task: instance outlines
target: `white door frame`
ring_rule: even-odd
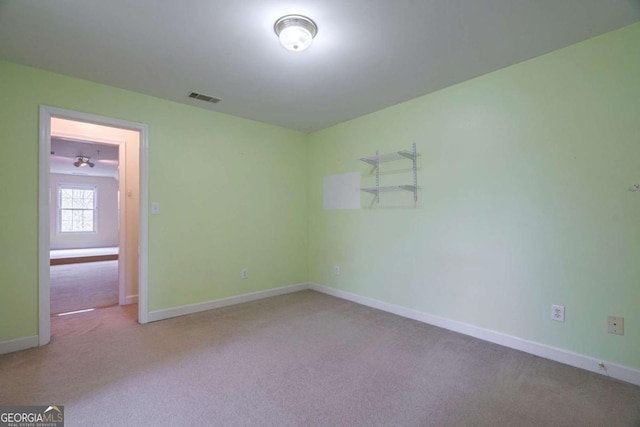
[[[51,141],[51,118],[55,117],[138,131],[140,135],[140,161],[139,170],[140,174],[139,221],[139,258],[138,302],[139,306],[138,321],[143,324],[148,322],[148,124],[133,122],[49,106],[41,105],[39,119],[39,201],[38,252],[39,318],[38,327],[39,345],[46,345],[50,340],[50,223],[50,163]]]

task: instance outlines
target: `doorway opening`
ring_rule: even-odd
[[[147,125],[45,106],[40,107],[39,281],[39,344],[43,345],[49,342],[51,335],[51,316],[55,316],[56,325],[70,325],[83,323],[75,320],[71,323],[59,323],[58,317],[104,309],[108,307],[121,308],[120,313],[141,323],[147,323],[147,166]]]

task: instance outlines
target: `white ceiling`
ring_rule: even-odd
[[[321,129],[581,41],[640,20],[640,0],[245,0],[241,1],[221,0],[121,0],[99,1],[73,0],[0,0],[0,58],[204,108],[305,131]],[[293,13],[308,15],[318,24],[318,34],[308,51],[291,53],[280,46],[272,26],[279,16]],[[186,97],[192,91],[223,98],[219,104],[207,104]]]
[[[118,180],[119,148],[117,145],[100,144],[88,141],[81,141],[57,137],[51,137],[51,148],[50,169],[51,173],[94,176],[111,177]],[[92,168],[87,166],[81,167],[77,167],[73,165],[78,156],[87,157],[96,165]]]

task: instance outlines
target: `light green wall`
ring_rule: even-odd
[[[0,67],[0,341],[37,334],[37,208],[38,104],[44,104],[149,124],[150,134],[150,200],[162,202],[162,215],[150,217],[149,307],[156,310],[301,282],[309,280],[463,322],[634,367],[640,369],[640,193],[626,191],[640,177],[640,23],[588,41],[310,135],[200,109],[1,61]],[[370,184],[369,167],[355,159],[376,152],[407,148],[415,140],[419,153],[419,203],[414,207],[409,194],[383,194],[381,204],[370,206],[371,196],[364,194],[362,210],[324,211],[322,205],[322,177],[359,170]],[[626,333],[623,337],[606,334],[606,314],[625,316]],[[391,184],[404,181],[408,164],[389,165],[382,179]],[[551,303],[567,306],[567,321],[563,324],[549,321]],[[239,280],[241,267],[250,268],[250,280]],[[342,267],[341,277],[332,275],[336,263]]]
[[[632,184],[640,182],[640,23],[310,135],[309,151],[310,281],[477,326],[634,367],[640,369],[640,194],[627,191]],[[419,203],[415,207],[410,194],[382,194],[380,204],[370,207],[371,196],[363,193],[363,210],[323,211],[322,177],[359,170],[368,183],[370,168],[357,157],[409,147],[415,140],[419,153]],[[381,179],[394,184],[407,177],[406,163],[388,164]],[[607,334],[607,314],[625,316],[625,336]],[[552,303],[566,305],[566,324],[549,320]],[[338,278],[332,271],[337,263],[343,270]]]
[[[149,124],[149,178],[150,200],[161,202],[162,214],[149,217],[149,309],[156,310],[303,282],[307,279],[308,220],[307,209],[306,134],[184,105],[6,62],[0,62],[0,233],[0,341],[38,334],[37,236],[38,198],[38,106],[42,104]],[[249,280],[240,280],[241,267],[249,267]]]

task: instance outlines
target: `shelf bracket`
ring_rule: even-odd
[[[379,190],[380,182],[379,184],[380,166],[380,157],[379,150],[376,150],[376,165],[375,169],[376,175],[376,188],[378,188]],[[380,190],[376,191],[376,203],[379,203],[380,197],[379,191]]]
[[[413,184],[414,202],[417,202],[417,188],[418,190],[417,183],[417,153],[416,144],[414,141],[412,144],[413,157],[412,155],[413,169]]]

